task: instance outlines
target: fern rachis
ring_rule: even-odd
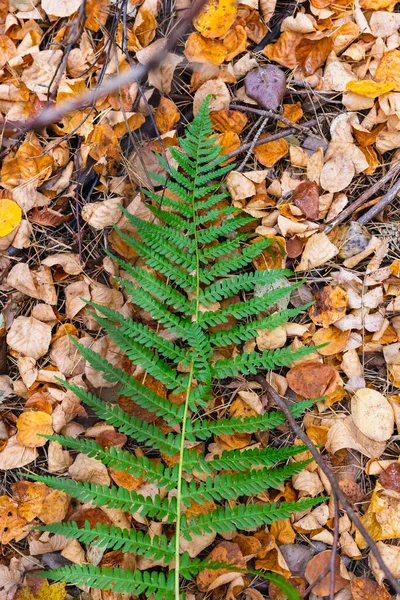
[[[119,257],[112,257],[129,277],[116,280],[133,302],[159,323],[157,332],[146,324],[126,319],[110,308],[90,303],[92,315],[133,364],[138,365],[164,386],[166,394],[163,398],[120,368],[115,367],[90,349],[77,344],[84,359],[110,382],[120,384],[119,393],[164,421],[161,429],[157,422],[148,423],[128,414],[118,406],[106,404],[88,391],[68,383],[67,387],[102,419],[162,457],[138,456],[118,448],[104,449],[93,441],[57,436],[51,438],[70,448],[102,461],[106,466],[150,481],[167,492],[152,499],[118,486],[110,487],[46,476],[32,478],[98,506],[117,507],[175,525],[175,533],[169,540],[162,534],[153,538],[143,532],[99,524],[93,529],[88,522],[80,530],[74,522],[47,525],[40,529],[104,547],[134,552],[163,561],[165,571],[129,571],[106,569],[91,565],[75,565],[46,573],[49,578],[122,592],[151,595],[160,600],[182,600],[181,577],[189,579],[202,568],[203,562],[181,553],[180,540],[204,532],[222,533],[238,528],[260,527],[316,504],[321,500],[311,498],[292,503],[257,504],[257,500],[241,503],[237,498],[255,496],[271,487],[276,488],[308,463],[291,461],[303,448],[246,448],[242,451],[232,450],[206,461],[204,444],[215,435],[249,434],[282,424],[285,417],[278,411],[244,418],[230,417],[212,421],[207,417],[214,379],[243,375],[288,364],[312,351],[307,347],[294,351],[285,347],[274,351],[243,353],[235,357],[213,360],[216,349],[243,342],[255,335],[258,327],[275,328],[299,312],[296,308],[255,321],[260,313],[293,290],[297,284],[272,291],[263,298],[243,299],[258,284],[274,283],[290,272],[284,270],[239,272],[268,247],[268,240],[246,245],[250,235],[237,232],[251,218],[223,204],[228,196],[216,180],[231,169],[215,144],[206,100],[178,147],[170,150],[179,167],[171,169],[171,180],[155,176],[176,198],[167,198],[163,206],[148,205],[157,220],[150,224],[124,212],[140,237],[133,239],[122,232],[118,232],[146,262],[150,270],[129,264]],[[215,503],[215,509],[195,519],[184,514],[193,501],[202,504],[207,501]],[[292,407],[293,416],[299,416],[313,401],[303,401]],[[213,312],[212,304],[231,300],[230,304]],[[188,443],[204,446],[200,454],[186,447]],[[182,404],[175,404],[170,398],[178,395],[185,397]],[[158,201],[157,193],[149,192],[150,201]],[[163,330],[173,333],[173,340],[162,335]],[[217,332],[211,328],[222,324],[226,327]],[[234,506],[224,501],[237,499]]]

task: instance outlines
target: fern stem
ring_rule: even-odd
[[[189,408],[191,391],[194,372],[195,362],[194,357],[191,362],[182,421],[181,439],[180,443],[179,460],[177,490],[177,508],[175,542],[175,600],[180,600],[180,541],[182,518],[181,499],[182,501],[182,484],[184,464],[185,441],[186,435],[187,417]],[[199,164],[199,149],[197,146],[196,157],[196,166],[193,189],[191,196],[191,201],[195,254],[196,285],[195,294],[195,303],[194,322],[197,323],[199,319],[200,303],[200,254],[197,228],[196,199],[196,191],[197,175]]]

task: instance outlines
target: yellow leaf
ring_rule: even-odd
[[[202,9],[194,19],[193,22],[194,27],[205,37],[210,38],[218,38],[224,36],[228,31],[236,19],[237,13],[237,2],[234,0],[208,0]]]
[[[10,199],[4,198],[0,200],[0,237],[4,237],[10,233],[18,226],[21,221],[22,217],[22,211],[18,204]]]
[[[400,50],[394,49],[384,53],[378,65],[374,78],[375,82],[381,82],[385,84],[392,83],[394,84],[394,91],[400,90]]]
[[[371,80],[354,80],[346,83],[346,90],[351,92],[371,98],[375,98],[383,94],[385,94],[391,91],[395,88],[395,84],[392,82],[383,82],[379,83]]]
[[[29,583],[25,583],[15,596],[15,600],[63,600],[66,596],[65,583],[61,582],[52,584],[50,585],[46,579],[37,589],[32,582],[32,589],[29,585]]]
[[[38,434],[50,435],[53,433],[52,424],[52,416],[42,411],[35,411],[22,413],[17,420],[17,439],[22,445],[33,448],[43,446],[47,443],[47,439],[43,437],[39,437]]]

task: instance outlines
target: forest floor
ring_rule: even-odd
[[[87,381],[104,399],[114,399],[115,391],[79,357],[67,334],[89,343],[111,361],[114,349],[86,308],[82,297],[145,320],[114,283],[119,270],[106,250],[132,260],[133,252],[111,226],[132,233],[119,205],[145,219],[150,215],[139,188],[153,186],[148,170],[161,171],[156,152],[172,161],[170,151],[206,96],[211,94],[211,117],[218,141],[235,165],[226,182],[234,205],[254,217],[253,234],[275,240],[271,250],[255,261],[255,269],[286,267],[293,271],[292,279],[304,282],[290,297],[290,307],[315,302],[302,316],[272,332],[263,329],[247,347],[261,350],[330,343],[295,366],[270,375],[270,384],[287,399],[326,397],[299,423],[323,454],[340,487],[366,527],[394,576],[400,579],[400,161],[400,4],[394,0],[242,0],[216,0],[206,5],[165,54],[164,43],[173,38],[179,18],[188,19],[189,0],[0,0],[0,189],[0,600],[60,599],[72,597],[121,600],[123,595],[38,583],[35,571],[88,560],[123,566],[128,559],[121,552],[97,557],[77,542],[33,530],[35,525],[64,519],[78,509],[67,497],[23,480],[24,472],[68,474],[76,480],[103,481],[109,475],[37,434],[54,432],[97,439],[102,426],[57,380]],[[316,508],[234,542],[241,557],[249,548],[258,566],[291,578],[302,594],[315,598],[330,594],[329,576],[309,588],[325,571],[333,545],[337,546],[335,593],[336,600],[388,600],[394,591],[344,510],[336,520],[332,499]],[[210,590],[191,588],[188,600],[283,598],[263,581],[239,576]],[[292,500],[331,492],[324,473],[314,461],[301,475],[294,476],[274,499]],[[221,391],[222,402],[234,404],[235,416],[257,414],[261,407],[258,383],[237,379]],[[286,424],[274,432],[262,432],[256,441],[281,447],[297,438]],[[159,63],[139,81],[114,82],[150,59]],[[251,441],[240,434],[217,439],[223,449],[245,448]],[[224,541],[222,537],[198,551],[204,557]],[[89,94],[103,85],[107,88],[99,97]]]

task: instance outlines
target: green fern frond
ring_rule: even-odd
[[[174,163],[167,166],[162,156],[158,160],[168,175],[148,173],[164,189],[142,190],[153,218],[145,221],[121,208],[133,235],[116,228],[117,235],[146,263],[140,267],[108,252],[123,273],[111,279],[140,312],[142,323],[105,306],[88,301],[91,315],[124,356],[120,367],[73,339],[83,359],[115,387],[116,394],[126,397],[153,417],[145,421],[69,382],[64,385],[100,419],[130,438],[127,448],[104,448],[93,440],[52,435],[47,438],[99,461],[106,466],[144,481],[136,490],[59,477],[27,475],[32,479],[96,506],[118,509],[159,521],[160,535],[152,536],[149,532],[86,522],[82,528],[75,521],[45,525],[39,529],[111,550],[135,553],[158,562],[157,570],[129,571],[86,565],[74,565],[42,574],[50,579],[160,600],[184,600],[181,577],[189,580],[204,568],[221,568],[181,552],[180,539],[198,535],[261,527],[317,505],[324,498],[304,499],[291,503],[256,504],[253,497],[269,489],[280,488],[288,478],[302,471],[310,461],[292,460],[306,449],[302,446],[269,448],[255,447],[255,437],[244,450],[225,451],[209,460],[206,447],[221,435],[253,434],[282,425],[286,421],[280,410],[254,416],[225,418],[225,407],[217,405],[219,418],[211,421],[216,380],[259,373],[286,366],[315,351],[315,347],[285,348],[262,352],[242,352],[242,343],[256,335],[260,329],[274,330],[301,312],[304,307],[277,311],[276,304],[302,283],[289,284],[286,278],[294,275],[287,269],[253,271],[253,260],[270,249],[272,241],[241,230],[256,220],[231,204],[223,178],[233,167],[217,146],[206,100],[177,146],[169,147]],[[215,509],[197,518],[186,519],[185,512],[195,502],[203,505],[207,500],[219,503]],[[298,600],[294,589],[277,575],[265,574],[293,600]],[[313,406],[314,399],[292,403],[290,413],[296,418]],[[218,349],[237,344],[231,358],[218,359]],[[255,296],[255,287],[264,284],[270,291],[261,298]],[[158,393],[145,386],[146,374],[160,387]],[[136,365],[144,383],[130,375]],[[142,450],[131,451],[134,444],[147,447],[146,456]],[[155,495],[148,495],[150,485]]]

